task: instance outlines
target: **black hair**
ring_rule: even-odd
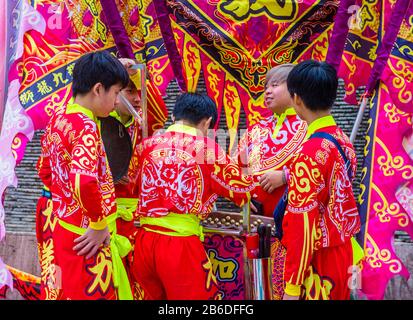
[[[314,111],[330,110],[332,107],[336,98],[337,93],[338,81],[336,70],[329,63],[312,60],[308,60],[300,63],[293,68],[289,74],[287,80],[287,87],[292,98],[295,94],[302,99],[306,107],[311,110]]]
[[[177,99],[173,112],[176,121],[185,120],[195,125],[199,124],[203,119],[207,119],[212,117],[210,128],[214,127],[217,120],[217,109],[215,104],[211,98],[207,94],[191,93],[182,93]]]
[[[126,69],[119,60],[106,51],[98,51],[94,52],[88,53],[79,58],[75,64],[73,71],[73,80],[72,89],[74,97],[80,94],[87,94],[92,88],[96,84],[101,82],[106,91],[112,86],[116,84],[121,84],[122,88],[125,88],[128,84],[129,80],[129,76]]]

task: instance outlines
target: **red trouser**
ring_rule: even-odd
[[[314,252],[310,267],[307,273],[304,281],[306,289],[305,292],[305,299],[315,299],[319,300],[324,299],[320,291],[324,291],[330,300],[348,300],[350,297],[351,269],[353,262],[353,253],[351,241],[349,241],[343,245],[332,247],[322,248]]]
[[[185,237],[164,235],[149,231],[139,228],[136,236],[133,263],[133,274],[137,281],[143,289],[145,297],[144,298],[148,300],[160,300],[164,299],[173,300],[202,300],[213,299],[217,297],[218,292],[216,279],[213,273],[212,265],[207,256],[204,248],[198,236],[189,236]]]
[[[53,237],[55,248],[55,259],[60,275],[59,284],[61,288],[59,296],[61,300],[67,299],[76,300],[116,299],[116,293],[112,279],[113,272],[110,247],[101,247],[94,256],[88,259],[84,256],[78,256],[76,251],[72,250],[75,245],[74,240],[80,236],[65,229],[57,223],[53,233]]]

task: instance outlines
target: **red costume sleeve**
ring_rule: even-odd
[[[212,179],[213,187],[216,193],[234,202],[239,206],[242,206],[250,197],[250,192],[253,187],[253,180],[251,175],[243,175],[240,167],[234,162],[231,159],[219,146],[214,150],[216,150],[217,157],[215,162],[213,165],[213,171],[211,175]]]
[[[248,155],[249,137],[248,131],[244,133],[239,142],[236,150],[232,156],[233,161],[237,162],[240,167],[244,169],[248,169],[249,163]]]
[[[78,136],[73,139],[72,142],[73,147],[71,156],[72,158],[70,176],[70,181],[73,187],[74,192],[74,196],[81,206],[84,211],[84,214],[90,218],[91,222],[91,228],[98,229],[104,228],[106,224],[95,225],[94,223],[99,223],[103,220],[104,216],[102,203],[105,199],[102,198],[102,194],[99,188],[98,174],[98,170],[104,170],[99,168],[98,145],[99,138],[97,132],[87,127],[80,131]]]

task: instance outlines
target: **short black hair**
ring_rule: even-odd
[[[195,125],[199,124],[203,119],[207,119],[213,117],[209,128],[213,128],[215,126],[217,119],[217,110],[216,106],[214,102],[209,96],[205,94],[195,93],[182,93],[177,99],[173,112],[176,121],[185,120]]]
[[[337,93],[338,81],[336,70],[329,63],[312,60],[308,60],[300,63],[293,68],[289,74],[287,80],[287,85],[289,92],[292,98],[296,94],[302,99],[307,108],[313,111],[330,110],[332,107],[336,98]]]
[[[106,51],[102,50],[102,51],[91,52],[86,54],[79,58],[75,64],[73,71],[73,78],[72,89],[74,97],[80,94],[86,94],[92,89],[95,84],[100,83],[104,86],[105,90],[107,90],[112,86],[116,84],[121,84],[122,88],[127,87],[129,80],[129,76],[126,69],[119,60]]]

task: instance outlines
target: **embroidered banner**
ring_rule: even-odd
[[[25,300],[40,300],[41,296],[40,291],[40,278],[11,267],[10,266],[6,266],[8,270],[12,276],[12,285],[1,287],[0,285],[0,298],[6,298],[6,295],[9,289],[13,290],[16,289]]]
[[[405,207],[409,193],[403,188],[407,183],[413,179],[413,162],[402,146],[402,141],[406,132],[412,128],[412,115],[398,109],[393,101],[388,87],[382,83],[371,100],[369,125],[361,185],[361,192],[359,200],[361,212],[365,219],[363,229],[360,235],[364,239],[365,257],[362,267],[361,292],[370,299],[383,299],[388,282],[393,276],[400,275],[408,279],[409,272],[394,250],[394,235],[397,230],[407,232],[413,239],[413,222]],[[404,189],[405,197],[401,197]]]
[[[377,58],[377,50],[383,45],[382,40],[386,32],[393,28],[392,21],[395,5],[395,1],[383,0],[370,1],[359,0],[347,9],[352,15],[348,21],[350,29],[345,46],[339,70],[339,76],[344,79],[346,91],[346,101],[352,104],[357,104],[356,89],[367,85],[374,63]],[[407,112],[412,112],[413,70],[413,36],[412,27],[413,5],[410,1],[403,1],[407,7],[407,11],[399,29],[395,43],[390,45],[392,50],[382,73],[378,76],[387,86],[394,103],[398,108]]]
[[[248,124],[252,125],[269,114],[263,106],[264,79],[268,70],[277,65],[290,62],[295,62],[310,58],[324,60],[327,51],[329,35],[332,29],[334,16],[337,9],[338,1],[264,1],[232,1],[204,0],[183,1],[167,0],[163,2],[168,10],[170,16],[163,16],[158,19],[170,19],[178,50],[182,58],[185,78],[188,90],[195,90],[202,71],[208,92],[218,105],[220,115],[223,107],[228,129],[237,129],[241,113],[245,114]],[[231,137],[231,146],[235,138]]]
[[[363,263],[361,290],[369,299],[383,299],[388,281],[395,275],[409,276],[409,272],[395,253],[393,243],[396,230],[407,232],[413,239],[413,226],[406,207],[408,201],[406,184],[413,176],[413,163],[403,146],[403,141],[412,129],[413,63],[413,32],[413,3],[408,1],[393,2],[385,0],[357,1],[351,10],[354,10],[353,19],[349,21],[351,29],[348,36],[340,67],[339,74],[345,80],[347,100],[356,105],[356,89],[361,86],[367,86],[367,90],[373,90],[378,80],[380,81],[371,100],[369,126],[366,140],[359,206],[363,226],[358,239],[364,244],[366,257]],[[391,33],[397,36],[394,41],[387,41]],[[390,54],[387,59],[386,48]]]
[[[31,120],[25,113],[18,99],[18,92],[20,85],[20,81],[10,76],[2,88],[3,92],[7,92],[7,97],[5,97],[4,112],[4,116],[0,121],[2,120],[0,139],[0,215],[0,241],[4,238],[5,234],[4,219],[3,193],[8,186],[12,186],[17,187],[17,180],[14,170],[17,158],[12,149],[14,137],[18,136],[21,141],[31,139],[33,132],[33,128]],[[3,61],[6,75],[8,74],[10,65],[22,56],[23,50],[23,35],[26,30],[35,29],[41,33],[44,25],[43,21],[25,1],[12,1],[2,2],[0,9],[2,12],[1,18],[6,20],[0,21],[0,25],[5,28],[1,32],[7,45],[2,49],[4,54]],[[11,286],[11,276],[9,272],[5,267],[0,257],[0,287],[7,291],[7,286]],[[1,100],[2,108],[4,100]]]

